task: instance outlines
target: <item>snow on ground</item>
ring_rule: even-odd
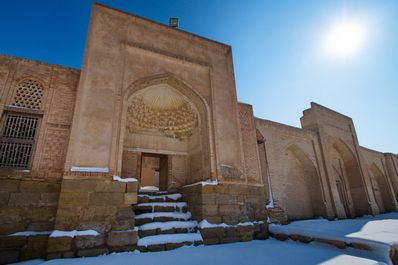
[[[296,233],[302,235],[317,237],[322,237],[326,236],[332,239],[342,239],[347,242],[377,242],[389,245],[394,245],[398,244],[398,213],[390,213],[374,216],[365,216],[361,218],[330,221],[323,219],[313,219],[293,222],[287,225],[279,225],[271,224],[269,227],[271,232],[276,233],[286,233],[291,234]]]
[[[365,216],[361,218],[330,221],[323,219],[313,219],[293,222],[287,225],[279,225],[271,224],[269,227],[270,232],[275,233],[296,234],[325,239],[339,240],[350,243],[354,242],[367,244],[376,252],[380,254],[388,255],[389,247],[398,244],[398,213],[388,213],[375,216]]]
[[[319,264],[332,265],[339,265],[343,264],[358,265],[385,264],[372,258],[371,252],[350,249],[342,250],[335,248],[313,243],[309,244],[296,243],[291,241],[283,242],[272,239],[267,240],[255,241],[248,242],[196,247],[185,247],[169,251],[146,253],[131,252],[115,253],[109,255],[89,258],[62,259],[46,261],[35,260],[23,263],[19,263],[19,265],[113,265],[153,265],[157,264],[162,265],[200,265],[204,264],[209,265],[263,265],[267,264],[288,265],[300,264],[311,265]]]

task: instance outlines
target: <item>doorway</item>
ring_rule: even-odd
[[[168,155],[148,153],[142,153],[141,158],[140,183],[141,188],[152,190],[168,191]]]

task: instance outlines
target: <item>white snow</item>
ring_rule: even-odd
[[[273,233],[296,234],[318,238],[325,239],[339,240],[349,243],[364,243],[371,247],[372,251],[381,255],[387,255],[391,245],[398,245],[398,213],[389,213],[375,216],[365,216],[361,218],[330,221],[323,219],[316,219],[299,221],[293,222],[287,225],[283,225],[269,224],[269,230]]]
[[[257,222],[242,222],[235,225],[229,225],[224,223],[218,224],[214,224],[210,223],[205,219],[198,224],[198,228],[202,229],[207,228],[212,228],[221,227],[225,228],[229,227],[246,226],[252,226],[256,223],[265,223],[261,221]]]
[[[107,168],[88,167],[84,167],[72,166],[71,169],[72,172],[93,172],[104,173],[108,173],[109,171],[110,170],[106,167]]]
[[[100,234],[97,231],[93,230],[86,230],[76,231],[78,230],[67,231],[55,230],[51,233],[50,237],[72,237],[72,238],[76,236],[96,236]]]
[[[161,244],[174,243],[190,242],[203,241],[203,239],[200,233],[181,233],[177,234],[168,234],[149,236],[142,238],[139,239],[137,243],[138,246],[145,246]]]
[[[48,233],[48,235],[52,233],[54,231],[22,231],[24,232],[19,232],[8,235],[9,236],[26,236],[43,235],[47,235]]]
[[[151,199],[163,199],[161,200],[166,201],[167,198],[175,201],[183,197],[182,196],[180,193],[175,193],[175,194],[157,195],[151,195],[143,194],[139,194],[138,197],[145,198],[145,197]]]
[[[187,187],[199,185],[203,186],[212,185],[218,185],[218,180],[213,180],[210,179],[202,181],[187,185],[183,186],[183,187]]]
[[[159,229],[163,231],[163,230],[167,230],[175,228],[187,228],[189,229],[197,227],[198,224],[197,221],[170,221],[168,222],[154,222],[145,224],[141,226],[139,226],[139,230],[148,230]]]
[[[191,218],[192,216],[190,212],[185,213],[173,212],[155,212],[153,213],[148,213],[140,214],[135,216],[135,219],[144,219],[148,218],[153,219],[156,217],[171,217],[171,218],[187,220]]]
[[[174,209],[178,209],[181,213],[183,207],[187,207],[187,203],[183,202],[153,202],[149,203],[141,203],[137,205],[138,207],[142,206],[143,207],[148,207],[146,206],[152,207],[152,212],[154,212],[154,210],[155,206],[168,207],[174,207]]]
[[[140,188],[140,191],[144,192],[159,191],[159,188],[155,186],[144,186]]]
[[[122,182],[125,183],[132,182],[136,182],[139,181],[135,178],[122,178],[118,176],[114,175],[113,178],[114,181]]]
[[[384,264],[372,256],[370,252],[351,249],[350,248],[343,250],[318,244],[303,244],[290,241],[282,242],[273,239],[265,240],[217,245],[193,247],[185,247],[169,251],[142,253],[136,252],[130,252],[116,253],[94,257],[67,259],[59,259],[47,261],[42,260],[41,265],[121,265],[129,264],[150,265],[158,264],[165,265],[201,265],[205,264],[214,265],[263,265],[267,264],[274,265],[285,265],[306,264],[313,265],[317,264],[330,265],[340,265],[344,264],[355,265],[369,265]],[[39,265],[38,260],[33,260],[28,263],[24,262],[18,265]]]

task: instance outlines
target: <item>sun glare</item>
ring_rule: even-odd
[[[362,47],[364,43],[366,33],[363,25],[358,22],[354,21],[350,21],[344,20],[333,25],[330,30],[327,34],[325,44],[327,52],[334,56],[339,57],[345,58],[350,57],[358,53]]]

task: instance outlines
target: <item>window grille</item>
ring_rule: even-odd
[[[15,97],[14,98],[14,102],[11,104],[14,106],[27,108],[34,109],[41,109],[43,93],[43,85],[39,82],[35,80],[31,79],[26,79],[19,83],[16,89]]]
[[[34,144],[35,136],[37,129],[38,121],[38,117],[11,114],[7,114],[1,137],[0,146],[0,167],[7,168],[28,168]]]

